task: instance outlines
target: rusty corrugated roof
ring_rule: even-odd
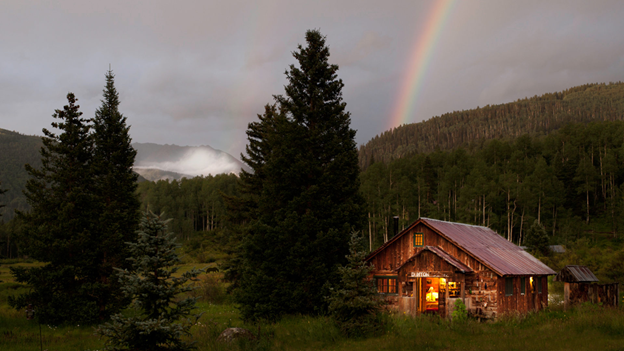
[[[424,246],[423,249],[408,259],[407,261],[393,271],[398,272],[403,266],[412,261],[420,254],[425,251],[431,251],[442,259],[456,268],[462,273],[469,273],[474,271],[472,269],[453,257],[442,249],[438,247],[430,246]]]
[[[569,265],[564,267],[560,273],[559,272],[555,278],[555,281],[559,281],[573,283],[577,283],[586,282],[584,283],[593,282],[598,282],[598,279],[588,267],[579,265]]]
[[[456,244],[483,264],[501,275],[553,275],[557,273],[521,248],[505,239],[489,228],[480,226],[436,220],[427,218],[421,218],[420,220],[443,236]]]

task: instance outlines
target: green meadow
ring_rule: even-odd
[[[392,314],[386,317],[387,324],[382,334],[362,339],[346,339],[327,317],[290,316],[275,324],[248,324],[242,321],[238,310],[226,293],[218,272],[202,276],[194,293],[198,297],[197,312],[204,313],[192,330],[192,337],[197,343],[198,350],[472,350],[624,350],[624,308],[609,308],[588,304],[564,312],[560,303],[552,304],[548,310],[523,316],[508,316],[495,322],[479,322],[473,319],[461,324],[426,316],[413,318]],[[102,350],[105,342],[94,335],[94,327],[73,325],[57,326],[39,325],[33,320],[27,320],[24,311],[16,311],[8,306],[7,297],[25,290],[25,286],[12,282],[8,267],[18,265],[38,265],[34,262],[0,260],[0,350],[9,351],[44,350]],[[244,327],[260,337],[254,341],[241,340],[228,344],[217,341],[217,336],[228,327]],[[185,264],[179,267],[181,271],[186,271],[197,264]]]

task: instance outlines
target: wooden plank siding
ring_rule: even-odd
[[[579,283],[572,283],[566,282],[564,287],[565,305],[564,305],[566,309],[575,304],[586,302],[590,302],[607,306],[615,307],[619,306],[619,283],[603,284]]]
[[[423,224],[418,224],[410,233],[401,237],[371,259],[370,263],[374,265],[376,274],[390,274],[401,265],[420,250],[422,248],[413,246],[413,232],[424,232],[424,246],[436,246],[441,248],[456,259],[470,267],[476,271],[486,270],[491,271],[474,258],[440,235]]]
[[[507,277],[498,277],[498,294],[500,302],[499,314],[511,314],[518,313],[523,314],[528,312],[541,310],[548,306],[548,283],[547,276],[513,276],[513,296],[505,296],[505,281]],[[521,295],[521,278],[525,277],[525,294]],[[542,283],[542,292],[539,294],[537,287],[537,279],[540,279]],[[533,277],[535,286],[533,290],[530,285],[530,278]]]

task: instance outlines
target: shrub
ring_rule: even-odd
[[[199,286],[197,290],[198,296],[203,301],[215,304],[221,304],[227,302],[228,298],[227,289],[225,285],[219,275],[213,273],[201,277],[199,281]]]
[[[463,322],[467,320],[468,316],[467,310],[465,305],[461,299],[457,299],[455,302],[453,310],[451,316],[453,322],[457,322],[459,323]]]

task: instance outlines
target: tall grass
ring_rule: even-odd
[[[359,339],[349,339],[343,336],[328,317],[292,316],[274,324],[247,324],[240,320],[239,313],[234,305],[200,302],[197,309],[205,314],[191,330],[199,350],[415,350],[563,350],[624,350],[624,309],[605,308],[589,304],[582,305],[568,311],[558,308],[522,316],[506,316],[495,322],[481,322],[470,320],[460,323],[455,323],[432,316],[411,317],[395,315],[389,317],[390,323],[383,335]],[[39,330],[36,322],[26,320],[24,315],[4,306],[0,310],[0,350],[39,350]],[[103,341],[94,336],[92,328],[80,326],[51,327],[43,325],[44,350],[70,350],[101,349]],[[219,334],[228,327],[243,327],[258,336],[258,340],[239,340],[228,344],[217,341]]]
[[[328,317],[290,316],[274,324],[249,324],[242,321],[238,310],[228,295],[220,273],[210,273],[197,282],[199,289],[194,292],[198,298],[197,310],[204,313],[198,322],[191,330],[193,339],[197,342],[198,350],[368,350],[523,350],[624,350],[624,308],[607,308],[590,304],[581,305],[565,312],[561,303],[551,303],[551,307],[545,311],[519,316],[507,315],[494,322],[480,322],[470,319],[462,323],[456,323],[433,316],[422,316],[415,318],[398,315],[387,316],[387,326],[382,335],[360,339],[351,339],[344,337]],[[0,351],[40,350],[39,327],[35,321],[26,320],[25,313],[8,307],[6,297],[25,291],[26,287],[11,281],[8,272],[8,265],[34,265],[29,262],[5,262],[0,268],[0,275],[6,279],[0,286]],[[43,348],[49,350],[101,350],[105,341],[93,335],[93,327],[77,326],[64,326],[58,327],[42,325]],[[244,327],[257,336],[258,340],[239,340],[228,344],[217,341],[218,335],[228,327]],[[183,271],[197,264],[188,264],[181,267]]]

